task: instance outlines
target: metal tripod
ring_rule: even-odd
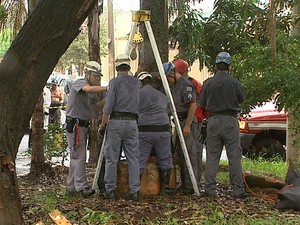
[[[166,76],[165,77],[164,71],[159,53],[150,22],[150,11],[140,10],[133,13],[132,19],[133,23],[131,27],[131,31],[129,37],[125,52],[126,56],[130,54],[130,50],[133,42],[134,35],[139,23],[144,22],[148,35],[157,65],[162,83],[167,97],[168,98],[172,115],[175,121],[175,126],[183,152],[189,174],[192,182],[195,195],[199,196],[200,195],[199,191],[193,170],[187,150],[182,131],[180,125],[175,106]],[[98,180],[102,162],[103,160],[103,149],[106,135],[105,134],[102,146],[94,179],[93,185],[93,189],[97,189],[97,180]]]

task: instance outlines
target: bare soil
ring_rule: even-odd
[[[97,194],[88,198],[84,198],[80,196],[70,197],[65,197],[65,184],[68,171],[67,167],[56,166],[54,169],[55,174],[50,177],[45,175],[38,179],[32,179],[29,175],[18,177],[19,185],[22,202],[23,215],[26,223],[31,225],[41,221],[45,224],[55,224],[48,215],[53,209],[57,209],[64,214],[69,221],[73,224],[158,224],[169,224],[160,222],[169,220],[174,217],[178,223],[168,223],[171,224],[202,224],[200,221],[209,215],[213,216],[215,211],[221,211],[223,219],[235,217],[233,215],[244,215],[249,218],[267,218],[271,216],[272,212],[282,218],[300,218],[299,212],[293,211],[279,211],[274,208],[277,202],[265,200],[256,195],[249,198],[240,200],[231,197],[231,189],[227,186],[218,186],[218,197],[214,199],[206,197],[190,195],[186,195],[179,193],[169,196],[141,196],[139,202],[126,201],[121,198],[117,200],[105,200]],[[83,218],[88,213],[87,209],[92,210],[99,213],[103,212],[112,214],[117,216],[112,218],[107,222],[83,222]],[[96,168],[92,166],[88,168],[88,176],[91,182]],[[221,223],[225,225],[231,223]]]

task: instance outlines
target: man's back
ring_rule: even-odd
[[[232,111],[239,112],[240,108],[239,104],[244,101],[244,95],[243,90],[239,81],[235,78],[228,74],[229,73],[218,71],[215,76],[206,80],[203,85],[200,99],[200,105],[206,105],[206,110],[211,113],[226,111]],[[205,98],[201,98],[202,96]]]
[[[232,62],[230,54],[227,52],[220,52],[217,56],[215,62],[215,67],[217,71],[214,77],[207,79],[204,83],[200,95],[200,105],[207,108],[205,109],[211,114],[207,121],[206,138],[206,158],[205,179],[205,183],[204,187],[206,196],[216,196],[217,192],[216,177],[218,170],[220,158],[224,145],[226,152],[229,162],[229,168],[230,182],[232,185],[232,194],[234,198],[245,198],[247,196],[242,175],[242,165],[241,163],[242,155],[240,147],[239,126],[237,114],[240,110],[239,104],[244,101],[244,93],[241,85],[239,81],[231,76],[229,72],[230,71]]]
[[[115,196],[115,191],[117,187],[117,163],[119,160],[121,147],[123,147],[128,164],[129,182],[130,191],[123,197],[127,200],[132,200],[137,201],[139,198],[140,183],[139,162],[139,150],[138,129],[136,120],[138,115],[139,99],[140,82],[137,78],[128,75],[130,71],[130,58],[126,55],[119,55],[115,61],[116,69],[118,73],[118,76],[110,81],[106,99],[101,123],[99,128],[100,132],[104,132],[106,127],[107,134],[105,144],[105,157],[106,161],[104,181],[105,181],[105,190],[104,198],[109,199],[113,199]]]
[[[109,114],[114,111],[124,112],[128,112],[138,114],[139,92],[139,88],[140,84],[138,79],[134,77],[128,75],[122,74],[110,81],[108,92],[107,99],[104,109],[105,114]]]
[[[168,106],[167,97],[162,93],[154,88],[150,85],[145,85],[140,91],[140,96],[139,113],[138,124],[141,125],[154,125],[167,124],[169,123],[169,119],[167,110]]]

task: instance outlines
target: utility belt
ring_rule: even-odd
[[[110,119],[115,120],[136,120],[138,119],[138,115],[133,113],[125,112],[119,112],[115,111],[111,113],[110,118]]]
[[[67,115],[66,120],[66,128],[67,132],[72,133],[74,130],[76,124],[78,124],[78,126],[83,127],[88,127],[90,123],[90,121],[88,120],[81,120],[77,118],[68,117]]]
[[[59,109],[60,108],[62,108],[62,104],[60,102],[56,101],[52,101],[50,105],[49,109],[52,113]]]
[[[139,132],[170,132],[170,125],[168,124],[164,124],[162,125],[144,125],[138,126]]]
[[[50,107],[57,107],[62,105],[62,103],[58,101],[52,101]]]
[[[222,115],[226,116],[230,116],[237,117],[238,113],[235,111],[223,111],[219,112],[211,113],[210,116]]]
[[[184,112],[177,112],[177,115],[180,122],[181,120],[181,122],[187,119],[188,113],[188,111]]]

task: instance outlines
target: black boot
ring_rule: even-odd
[[[133,193],[129,192],[124,195],[124,199],[126,200],[130,200],[137,201],[139,200],[139,191]]]
[[[105,184],[104,180],[105,170],[105,158],[103,158],[103,160],[99,175],[97,183],[98,185],[99,190],[99,194],[100,196],[104,196],[105,192]]]
[[[163,194],[172,194],[174,193],[174,189],[169,187],[170,177],[171,173],[171,169],[166,169],[168,170],[162,170],[160,171],[161,181],[161,189],[160,193]]]

